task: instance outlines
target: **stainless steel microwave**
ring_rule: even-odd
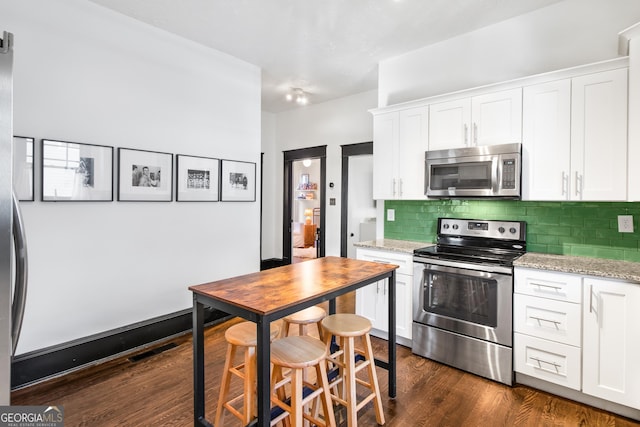
[[[522,148],[520,143],[509,144],[482,146],[430,151],[425,152],[425,193],[428,198],[488,198],[521,199],[521,158]]]

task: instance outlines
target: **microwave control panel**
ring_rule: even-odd
[[[501,187],[504,189],[516,189],[516,159],[512,158],[510,159],[504,159],[502,162],[502,178]]]

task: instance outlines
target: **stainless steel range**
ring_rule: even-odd
[[[508,385],[513,384],[512,339],[513,269],[513,261],[526,252],[526,223],[519,221],[478,220],[438,218],[437,245],[414,250],[413,353],[429,358]]]

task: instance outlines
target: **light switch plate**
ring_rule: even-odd
[[[395,210],[393,209],[387,209],[387,221],[395,221]]]
[[[618,231],[622,233],[633,233],[634,231],[633,220],[633,216],[631,215],[619,215],[618,218]]]

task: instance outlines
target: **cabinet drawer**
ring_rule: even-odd
[[[516,267],[514,270],[514,291],[518,293],[525,294],[558,300],[579,303],[582,299],[582,280],[581,276],[577,275],[545,271],[534,269]]]
[[[413,274],[413,255],[395,252],[357,248],[356,254],[356,258],[360,260],[383,263],[386,263],[398,265],[399,267],[396,271],[397,274],[406,274],[412,276]]]
[[[541,339],[518,333],[514,333],[514,367],[515,371],[576,390],[581,390],[581,352],[580,348]]]
[[[567,302],[519,294],[514,294],[514,331],[521,333],[578,347],[581,345],[581,304]]]

